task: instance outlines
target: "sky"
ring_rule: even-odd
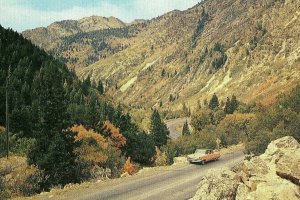
[[[95,15],[107,17],[113,16],[118,18],[125,22],[130,22],[136,19],[150,19],[161,15],[175,9],[184,10],[194,6],[196,4],[202,0],[0,0],[0,25],[6,28],[11,28],[19,32],[23,31],[27,29],[32,29],[38,27],[45,27],[56,21],[71,19],[79,19],[90,16]]]

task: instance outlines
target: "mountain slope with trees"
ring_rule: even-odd
[[[226,0],[222,1],[214,0],[206,0],[185,11],[176,10],[151,20],[142,23],[130,37],[121,38],[117,36],[110,36],[104,37],[104,41],[110,41],[125,47],[106,55],[87,67],[75,68],[77,74],[82,77],[90,76],[92,80],[102,80],[108,94],[137,109],[147,107],[160,106],[162,110],[180,110],[184,101],[187,107],[195,108],[198,101],[202,102],[216,92],[221,100],[226,102],[226,98],[234,94],[242,101],[247,103],[260,101],[264,104],[272,104],[276,100],[276,96],[282,92],[291,91],[300,80],[299,67],[299,26],[299,1],[288,0],[282,1],[271,0],[253,1]],[[69,61],[79,56],[71,50],[69,55],[60,55]],[[36,30],[25,34],[28,38],[38,37],[42,38]],[[73,45],[63,44],[64,48],[73,48]],[[95,41],[102,37],[96,36],[90,40]],[[46,45],[41,45],[45,50],[50,48]],[[94,54],[102,55],[101,49]],[[37,44],[40,39],[31,39]],[[75,41],[80,47],[80,40]]]
[[[155,151],[155,145],[153,137],[138,128],[132,121],[128,113],[123,112],[121,104],[117,106],[114,102],[105,96],[103,88],[92,81],[88,77],[83,80],[78,79],[74,72],[68,70],[66,66],[34,45],[18,33],[0,26],[0,113],[5,113],[5,97],[6,79],[9,74],[9,84],[8,89],[10,130],[9,139],[10,155],[26,156],[29,165],[38,167],[40,180],[35,182],[29,178],[23,181],[27,184],[35,184],[34,191],[29,188],[21,193],[27,195],[44,190],[48,190],[54,186],[84,181],[95,177],[95,169],[110,169],[109,177],[117,177],[122,173],[126,158],[130,157],[133,162],[141,164],[152,164]],[[5,155],[5,135],[2,129],[5,125],[5,114],[0,117],[0,141],[1,145],[0,152],[1,157]],[[8,171],[0,172],[5,175]]]

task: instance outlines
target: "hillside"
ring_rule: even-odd
[[[157,138],[156,133],[147,134],[138,128],[132,121],[129,115],[123,111],[122,105],[114,106],[115,102],[104,94],[101,85],[93,83],[88,79],[82,81],[63,64],[47,53],[34,45],[18,33],[10,29],[5,29],[0,24],[0,145],[0,158],[5,156],[9,158],[0,160],[0,199],[18,196],[26,196],[48,190],[58,185],[63,186],[70,183],[75,183],[98,178],[103,176],[103,169],[107,172],[106,177],[112,178],[119,177],[123,171],[123,167],[127,165],[133,166],[132,162],[138,163],[142,165],[151,164],[154,155]],[[6,115],[6,91],[8,99],[8,119]],[[5,133],[7,129],[7,119],[9,123],[9,133],[7,138]],[[5,89],[8,82],[8,90]]]
[[[115,30],[114,34],[108,34],[103,37],[94,35],[85,40],[86,36],[75,38],[73,43],[64,42],[70,37],[76,36],[76,30],[72,35],[69,31],[66,37],[62,37],[57,41],[51,38],[51,34],[46,33],[51,29],[43,29],[45,33],[40,33],[38,29],[23,33],[25,36],[57,57],[63,57],[70,67],[75,67],[77,74],[83,78],[90,76],[94,80],[101,80],[106,83],[107,93],[113,96],[117,100],[122,101],[134,108],[147,108],[157,106],[162,102],[162,109],[181,109],[182,102],[193,108],[200,99],[201,102],[211,97],[214,92],[225,102],[226,97],[235,94],[240,100],[248,103],[260,101],[264,104],[270,104],[274,102],[276,96],[282,92],[289,91],[300,81],[300,51],[299,47],[300,39],[299,31],[300,25],[300,2],[293,0],[278,1],[274,0],[252,1],[226,0],[222,1],[212,0],[206,0],[190,9],[183,11],[175,10],[152,20],[116,29],[106,29],[94,32],[88,32],[89,34]],[[91,43],[101,40],[110,48],[104,48],[98,43],[99,49],[89,50],[92,44],[82,45],[82,40]],[[97,55],[97,59],[91,59],[87,62],[83,62],[81,56]],[[39,42],[44,38],[50,38],[47,43]],[[60,49],[69,49],[62,52],[55,50],[58,45]],[[123,35],[124,30],[129,30],[127,34]]]
[[[109,18],[96,16],[92,16],[77,20],[66,20],[52,23],[46,28],[43,27],[25,31],[23,33],[24,36],[34,42],[37,46],[41,47],[62,61],[66,63],[69,68],[78,68],[85,67],[99,60],[126,48],[126,43],[122,43],[122,39],[133,36],[138,29],[139,25],[145,22],[142,20],[136,20],[129,24],[126,24],[117,18],[111,17]],[[116,40],[117,37],[120,40]]]

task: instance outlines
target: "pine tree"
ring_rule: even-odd
[[[175,101],[174,100],[173,95],[171,93],[169,96],[169,100],[168,98],[169,102]]]
[[[216,94],[214,94],[211,99],[209,103],[209,107],[211,110],[215,110],[218,106],[219,108],[219,102],[218,98]]]
[[[233,111],[236,111],[238,107],[239,104],[235,95],[233,95],[231,99],[230,108],[231,106],[231,114],[235,112]]]
[[[33,164],[39,167],[45,174],[48,178],[44,180],[43,189],[48,189],[53,185],[59,184],[64,185],[71,182],[77,182],[78,180],[76,175],[75,162],[76,157],[73,151],[75,147],[75,143],[73,133],[66,131],[68,127],[70,127],[66,104],[64,100],[65,95],[64,94],[63,81],[61,73],[53,63],[48,63],[45,64],[40,71],[40,88],[35,89],[39,91],[38,100],[35,106],[37,106],[37,124],[35,128],[35,138],[37,142],[33,149],[28,153],[29,164]]]
[[[165,69],[162,69],[161,73],[161,77],[165,77],[166,73]]]
[[[98,123],[99,117],[99,112],[98,112],[100,107],[99,104],[97,94],[95,92],[91,92],[89,95],[88,101],[86,106],[85,117],[86,123],[88,127],[93,128]]]
[[[100,95],[103,95],[104,93],[104,88],[103,84],[101,80],[99,80],[97,88]]]
[[[231,114],[231,102],[229,97],[228,96],[225,104],[224,112],[227,114]]]
[[[163,145],[167,144],[167,142],[169,138],[169,134],[170,134],[168,129],[166,125],[161,119],[158,111],[155,109],[151,117],[151,123],[150,132],[154,140],[156,146],[159,147],[163,146]]]
[[[182,135],[185,136],[190,135],[190,130],[189,129],[188,122],[186,121],[183,126]]]

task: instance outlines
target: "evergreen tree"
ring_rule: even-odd
[[[233,95],[231,99],[231,104],[230,102],[231,107],[230,105],[231,109],[231,113],[235,113],[233,112],[236,111],[239,105],[238,101],[235,95]]]
[[[222,147],[226,147],[227,149],[227,145],[228,147],[226,136],[225,138],[224,134],[221,134],[220,140],[221,140],[220,146],[221,144]]]
[[[190,112],[188,108],[185,103],[182,103],[182,112],[185,117],[186,117],[190,116]]]
[[[170,102],[174,101],[173,95],[171,94],[170,94],[168,99],[169,101]]]
[[[182,135],[185,136],[190,135],[190,130],[189,129],[188,122],[186,121],[183,126]]]
[[[89,93],[89,88],[91,87],[91,83],[90,76],[89,76],[84,80],[83,80],[82,84],[82,88],[83,94],[87,96]]]
[[[99,80],[97,88],[100,95],[103,95],[104,93],[104,88],[103,84],[101,80]]]
[[[228,96],[225,104],[224,112],[227,114],[231,114],[231,102],[229,97]]]
[[[95,92],[91,92],[89,95],[88,101],[86,107],[85,117],[86,123],[90,128],[94,128],[95,126],[99,121],[99,111],[100,105],[99,107],[98,97],[96,93]]]
[[[218,106],[219,108],[219,102],[218,98],[216,94],[214,94],[211,99],[209,103],[209,107],[211,110],[215,110]]]
[[[165,77],[166,73],[165,69],[162,69],[161,73],[161,77]]]
[[[75,165],[76,156],[73,152],[75,146],[74,135],[68,131],[66,131],[68,127],[70,127],[66,104],[64,100],[64,96],[63,80],[60,72],[54,64],[47,62],[42,68],[40,72],[40,91],[37,104],[38,108],[37,116],[38,122],[35,131],[36,144],[32,150],[28,154],[29,164],[33,164],[37,166],[42,170],[44,170],[45,174],[48,178],[44,180],[42,187],[45,189],[49,189],[53,185],[59,184],[64,185],[71,182],[78,182]]]
[[[169,138],[169,134],[170,134],[168,129],[166,125],[161,119],[158,111],[155,109],[151,117],[151,122],[150,133],[152,136],[154,140],[155,145],[159,147],[163,146],[163,145],[167,144],[167,142]]]

